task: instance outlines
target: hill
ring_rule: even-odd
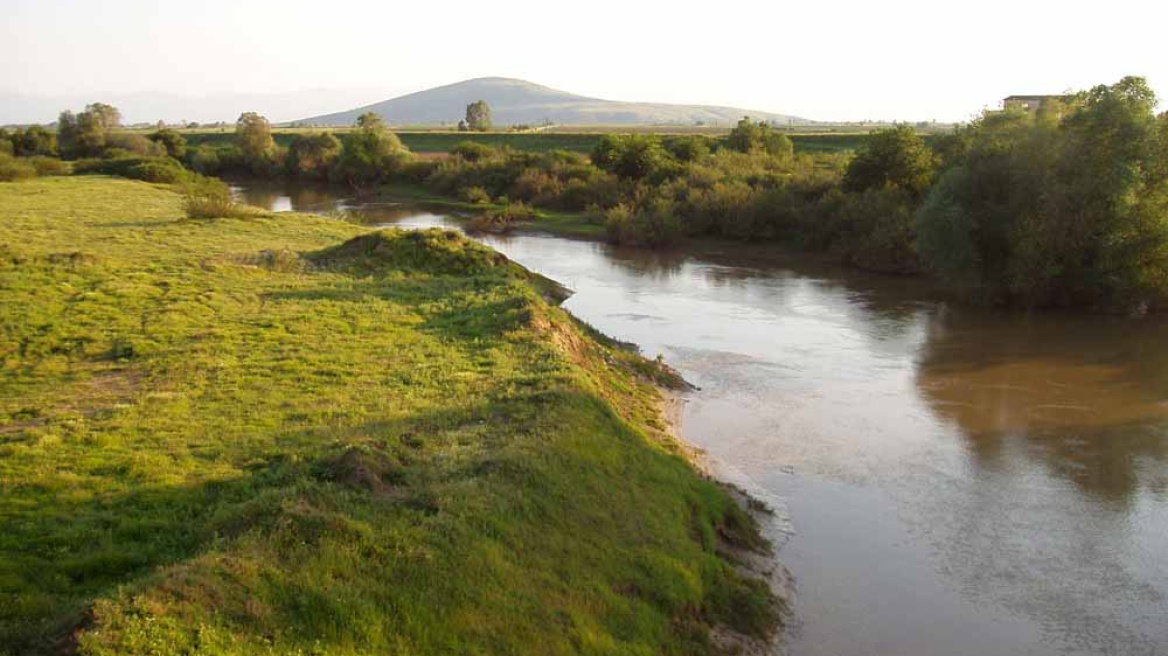
[[[297,123],[332,126],[352,125],[360,114],[373,111],[395,125],[454,124],[463,117],[466,105],[477,100],[485,100],[491,106],[495,124],[502,125],[553,123],[563,125],[693,125],[699,123],[710,125],[728,125],[747,115],[763,120],[806,125],[808,120],[785,115],[730,107],[623,102],[584,97],[517,79],[491,77],[474,79],[410,94],[346,111],[307,118]]]

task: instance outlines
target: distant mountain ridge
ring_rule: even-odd
[[[788,115],[729,107],[612,101],[581,96],[516,79],[495,77],[468,80],[413,93],[346,111],[307,118],[294,123],[328,126],[352,125],[363,112],[375,112],[394,125],[456,124],[464,115],[466,104],[483,99],[491,106],[494,123],[501,126],[522,124],[537,125],[547,122],[560,125],[730,125],[746,115],[756,119],[786,124],[806,124],[812,121]]]

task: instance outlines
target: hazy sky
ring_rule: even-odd
[[[341,110],[434,86],[480,76],[518,77],[575,93],[609,99],[731,105],[825,120],[963,120],[1012,93],[1051,93],[1114,81],[1127,74],[1143,75],[1168,99],[1168,56],[1161,45],[1167,11],[1155,0],[1114,0],[1104,3],[1044,0],[795,2],[564,2],[499,0],[473,3],[327,0],[145,2],[133,0],[0,0],[0,93],[97,100],[160,91],[195,97],[285,93],[266,101],[273,120],[302,118],[288,112]],[[34,104],[5,97],[0,123]],[[311,95],[311,110],[287,99],[290,91],[332,89]]]

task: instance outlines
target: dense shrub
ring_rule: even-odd
[[[606,233],[610,241],[618,244],[654,247],[662,247],[674,244],[682,237],[682,226],[672,202],[664,199],[654,199],[638,207],[627,205],[620,205],[606,211],[604,216]]]
[[[175,159],[181,160],[187,155],[187,143],[185,138],[175,130],[167,128],[162,128],[151,134],[148,138],[165,149],[165,154]]]
[[[679,162],[694,162],[700,160],[710,153],[714,145],[714,139],[703,135],[688,135],[690,136],[672,137],[664,140],[663,144],[665,149]]]
[[[42,177],[67,175],[71,172],[68,164],[57,158],[49,157],[36,156],[28,158],[26,161],[33,166],[38,176]]]
[[[225,218],[243,216],[247,214],[246,209],[235,203],[228,186],[220,180],[199,175],[192,175],[183,188],[183,207],[188,218],[199,219]]]
[[[7,182],[14,181],[36,177],[37,173],[36,168],[27,159],[21,158],[16,158],[9,154],[5,153],[0,153],[0,182]]]
[[[653,135],[632,134],[628,135],[605,135],[596,145],[591,156],[592,162],[601,169],[625,179],[640,180],[652,177],[660,179],[664,177],[663,173],[674,160],[662,144],[660,137]]]
[[[288,147],[285,162],[285,170],[290,175],[303,178],[321,180],[327,180],[342,150],[341,142],[332,134],[326,133],[295,135]]]
[[[77,174],[95,174],[112,175],[151,182],[172,184],[184,182],[190,174],[178,161],[168,157],[146,157],[125,156],[108,159],[89,159],[76,161],[72,170]]]
[[[223,171],[223,165],[219,154],[226,149],[205,145],[201,145],[188,150],[184,161],[191,170],[203,175],[217,175]]]
[[[451,154],[468,162],[476,162],[492,156],[496,154],[496,150],[488,145],[471,141],[463,141],[458,144],[451,150]]]
[[[187,179],[189,172],[182,168],[180,164],[168,158],[158,158],[150,160],[143,161],[129,168],[124,175],[130,178],[155,183],[176,184]]]
[[[39,156],[56,157],[59,151],[57,135],[42,126],[34,125],[24,129],[17,128],[8,134],[0,135],[0,141],[7,140],[9,145],[2,150],[19,157],[30,157]]]
[[[484,213],[471,219],[468,223],[468,227],[473,230],[502,233],[511,230],[517,222],[536,220],[537,215],[531,207],[521,202],[508,203],[501,208]]]
[[[794,155],[794,149],[793,142],[786,135],[776,131],[773,127],[762,121],[757,122],[751,121],[749,117],[743,117],[729,134],[726,143],[729,148],[743,153],[762,152],[774,157],[788,159]]]
[[[167,156],[166,146],[151,140],[142,134],[122,132],[111,132],[106,138],[103,157],[123,157],[129,154],[146,157]]]
[[[483,204],[490,203],[492,199],[490,195],[483,187],[469,187],[461,189],[459,193],[460,198],[465,202],[476,204]]]
[[[843,183],[845,190],[858,193],[873,189],[892,188],[901,189],[918,198],[928,191],[937,172],[937,156],[916,131],[908,125],[899,125],[893,128],[874,132],[847,168]]]
[[[916,247],[913,198],[908,191],[897,188],[881,188],[844,196],[833,207],[832,221],[836,224],[838,234],[833,240],[832,249],[839,253],[846,262],[863,269],[888,273],[909,274],[919,272],[920,268]]]
[[[1168,119],[1155,116],[1156,97],[1143,79],[1127,78],[1112,86],[1100,86],[1067,99],[1065,103],[1050,103],[1036,114],[1021,112],[987,113],[969,129],[969,146],[929,194],[917,217],[920,253],[929,269],[947,281],[982,292],[996,299],[1030,305],[1076,305],[1130,311],[1165,305],[1168,288]]]

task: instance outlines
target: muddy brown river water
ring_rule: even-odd
[[[699,253],[655,253],[536,234],[481,238],[508,256],[576,291],[564,307],[609,335],[639,344],[648,356],[661,355],[701,389],[687,397],[680,426],[685,439],[708,451],[721,473],[774,501],[792,527],[777,555],[794,576],[796,597],[787,650],[792,656],[1100,654],[1168,655],[1168,317],[1127,318],[1014,313],[956,308],[943,302],[925,282],[860,274],[811,260],[743,245],[708,246]],[[371,223],[416,227],[452,225],[445,217],[406,205],[344,201],[323,190],[237,189],[246,201],[279,210],[359,210]]]

